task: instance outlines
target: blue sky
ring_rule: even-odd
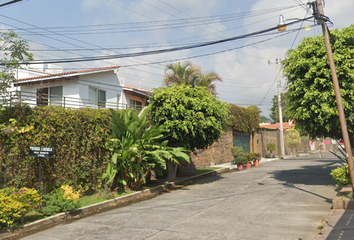
[[[219,40],[257,31],[276,26],[281,13],[288,23],[296,18],[311,17],[311,11],[306,11],[306,0],[252,0],[248,1],[232,0],[63,0],[59,1],[49,0],[27,0],[0,9],[0,25],[2,29],[11,28],[30,43],[36,60],[60,59],[147,51]],[[291,26],[283,37],[275,31],[270,35],[254,37],[206,47],[156,55],[88,62],[59,64],[67,70],[76,70],[115,65],[121,65],[120,75],[124,77],[126,85],[138,86],[151,89],[161,86],[165,65],[186,59],[199,66],[205,71],[215,71],[223,78],[223,82],[217,84],[217,91],[221,100],[242,106],[257,105],[262,111],[264,116],[268,116],[272,97],[277,94],[275,79],[276,75],[275,58],[283,59],[287,50],[296,46],[303,37],[321,34],[321,27],[313,26],[313,22],[304,22],[302,27],[312,26],[310,31],[295,31],[301,24]],[[347,27],[354,22],[351,11],[354,8],[354,1],[336,0],[326,0],[325,13],[334,24],[331,29]],[[0,0],[0,4],[8,1]],[[282,79],[282,87],[286,80]],[[268,66],[268,60],[272,63]]]

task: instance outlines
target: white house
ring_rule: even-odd
[[[53,65],[42,65],[41,68],[28,68],[21,69],[16,73],[18,78],[12,89],[11,98],[12,101],[19,101],[27,103],[33,106],[39,106],[52,105],[70,108],[92,107],[99,108],[113,108],[117,109],[132,108],[143,108],[148,102],[149,97],[151,96],[152,90],[143,89],[136,87],[122,85],[118,74],[119,70],[119,66],[115,66],[91,69],[77,71],[63,72],[60,68]]]

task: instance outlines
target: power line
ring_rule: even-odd
[[[0,4],[0,7],[2,7],[17,3],[22,2],[20,1],[25,1],[23,0],[12,0],[14,1],[10,1],[6,3],[2,4]]]
[[[93,57],[74,58],[62,59],[52,59],[41,61],[29,61],[28,64],[59,63],[79,62],[99,60],[103,60],[120,58],[124,58],[140,56],[152,55],[164,53],[173,52],[190,49],[197,48],[219,44],[237,40],[262,34],[270,32],[277,29],[277,27],[270,28],[251,33],[241,35],[234,37],[224,39],[215,41],[211,41],[199,44],[192,45],[159,50],[140,52],[123,54],[119,54]],[[287,25],[293,25],[304,20],[302,19],[286,24]],[[312,16],[307,18],[308,19],[312,18]],[[1,65],[7,65],[6,64]]]

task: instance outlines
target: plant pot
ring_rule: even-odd
[[[245,164],[246,169],[247,168],[251,168],[252,166],[252,162],[249,162]]]
[[[239,170],[243,170],[243,164],[237,164],[237,169]]]
[[[259,166],[259,160],[257,159],[253,161],[253,165],[255,166]]]

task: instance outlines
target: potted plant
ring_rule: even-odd
[[[239,157],[235,158],[235,163],[237,166],[238,170],[243,170],[244,163],[245,165],[248,161],[247,157],[243,156],[245,155],[240,155],[242,156],[237,156]]]
[[[276,157],[271,153],[276,150],[276,146],[275,143],[268,143],[267,146],[266,145],[268,151],[270,151],[270,156],[268,157],[273,158]]]
[[[257,153],[253,153],[253,165],[255,166],[259,166],[259,162],[261,158],[260,156],[261,155]]]
[[[237,157],[242,155],[243,154],[243,150],[242,147],[232,147],[231,149],[231,153],[234,158],[232,162],[230,163],[235,164],[235,160]]]
[[[247,168],[250,168],[252,165],[253,157],[253,153],[248,153],[243,155],[246,157],[247,161],[245,164],[246,169]]]

